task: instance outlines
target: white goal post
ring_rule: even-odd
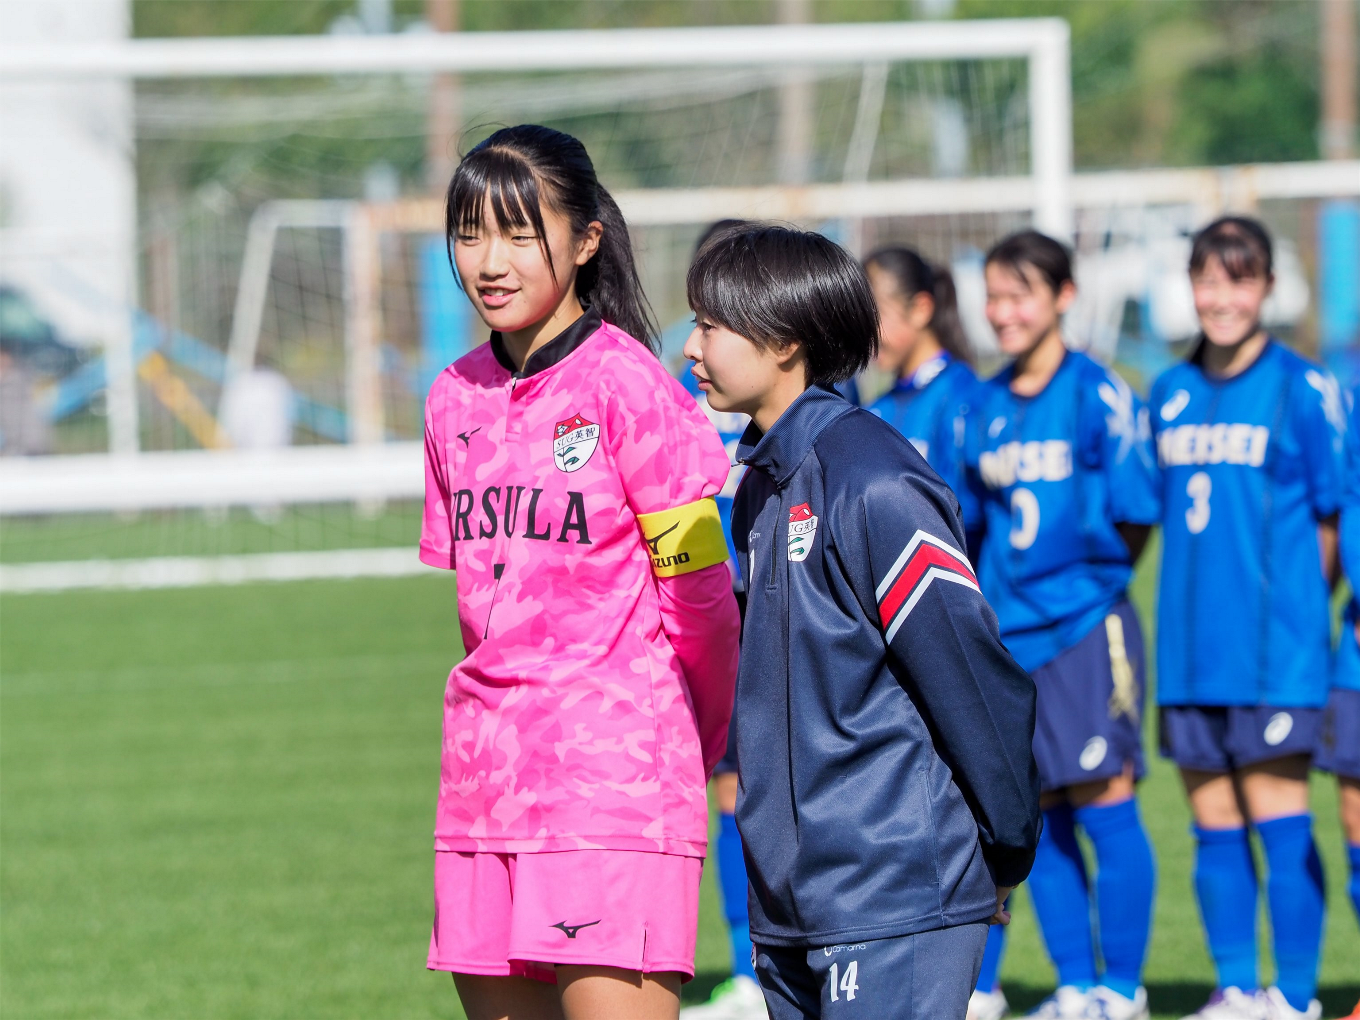
[[[0,49],[0,80],[119,77],[139,80],[222,77],[267,77],[340,74],[595,70],[742,65],[780,67],[920,61],[1019,58],[1028,60],[1032,205],[1036,227],[1058,236],[1070,236],[1072,224],[1068,182],[1072,171],[1070,34],[1067,22],[1059,18],[619,30],[549,31],[270,38],[159,39]]]

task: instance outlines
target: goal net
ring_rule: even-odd
[[[127,289],[96,286],[36,229],[7,231],[0,277],[9,301],[77,353],[59,366],[26,365],[36,447],[44,456],[0,461],[0,553],[6,587],[162,583],[398,570],[404,554],[414,570],[422,403],[434,374],[486,337],[450,274],[442,234],[442,185],[457,156],[501,124],[542,122],[580,137],[631,223],[645,288],[662,325],[665,356],[675,360],[687,329],[683,279],[696,238],[709,222],[727,216],[782,219],[824,231],[858,253],[887,242],[908,242],[936,261],[955,266],[966,314],[978,304],[979,252],[1004,232],[1028,224],[1070,235],[1070,122],[1065,22],[1032,20],[689,30],[238,40],[151,40],[9,51],[0,68],[0,96],[39,111],[24,127],[38,143],[62,130],[121,155],[125,211]],[[89,200],[72,189],[66,207]],[[46,563],[46,575],[16,568]]]

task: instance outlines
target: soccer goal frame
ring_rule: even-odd
[[[248,78],[344,74],[647,69],[665,67],[809,67],[851,64],[866,68],[857,125],[842,184],[770,187],[755,196],[718,188],[627,195],[627,211],[640,223],[683,223],[732,206],[779,219],[812,218],[833,207],[852,218],[898,211],[963,211],[995,207],[999,182],[992,180],[869,182],[863,179],[876,128],[874,85],[889,62],[1024,58],[1028,68],[1029,173],[1006,179],[1007,204],[1030,209],[1035,226],[1062,237],[1071,236],[1072,141],[1068,25],[1059,18],[707,28],[244,38],[146,39],[0,48],[0,83],[47,80]],[[353,411],[349,445],[382,443],[381,408],[371,379],[378,326],[365,295],[368,217],[359,207],[316,203],[309,209],[284,209],[280,220],[270,210],[260,222],[243,271],[228,359],[228,371],[247,369],[258,324],[254,321],[268,273],[258,271],[279,226],[320,217],[316,226],[338,226],[359,243],[347,244],[347,391]],[[136,375],[131,341],[106,352],[111,379],[131,379]],[[110,400],[130,402],[127,408],[110,406],[110,416],[136,422],[136,389],[128,384],[111,389]],[[230,502],[249,502],[258,479],[243,467],[250,458],[237,457],[239,487]],[[147,509],[158,504],[154,491],[146,491]]]

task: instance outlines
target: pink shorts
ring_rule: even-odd
[[[435,913],[427,968],[480,975],[525,976],[555,984],[554,964],[587,964],[645,972],[681,972],[685,981],[693,977],[702,858],[624,850],[577,850],[528,853],[435,852]]]

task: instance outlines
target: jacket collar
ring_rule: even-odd
[[[768,433],[762,433],[753,421],[743,434],[737,452],[737,460],[763,471],[782,487],[795,472],[823,429],[833,421],[855,408],[832,389],[813,386],[804,391],[777,420]]]
[[[594,334],[602,325],[602,317],[596,309],[587,308],[582,316],[551,340],[530,355],[522,371],[517,371],[505,347],[501,334],[497,331],[491,332],[490,343],[496,361],[517,379],[528,378],[564,360]]]

